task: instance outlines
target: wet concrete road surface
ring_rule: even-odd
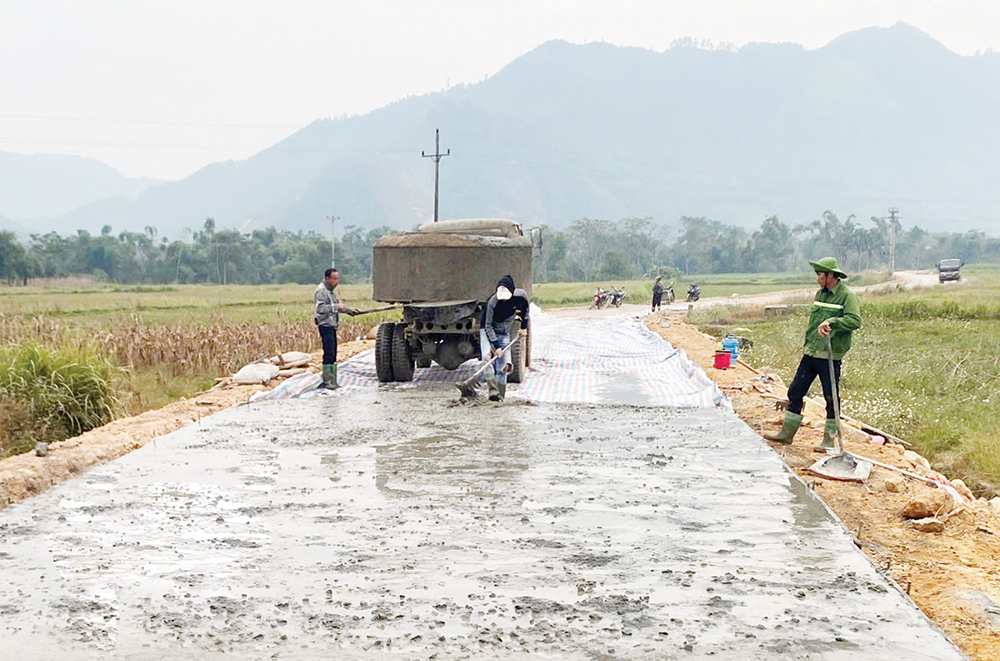
[[[268,402],[222,412],[0,514],[0,636],[4,659],[287,659],[352,658],[782,659],[949,660],[963,657],[898,590],[875,572],[845,532],[767,447],[729,411],[523,403],[458,403],[455,388],[374,391],[338,397]]]

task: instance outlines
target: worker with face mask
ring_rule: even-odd
[[[495,356],[499,356],[493,364],[493,370],[486,369],[489,399],[493,401],[502,401],[505,396],[510,350],[510,330],[516,314],[521,320],[519,336],[527,335],[529,323],[529,299],[525,290],[516,288],[511,275],[505,275],[498,281],[495,293],[488,299],[480,321],[480,343],[482,358],[485,362]]]

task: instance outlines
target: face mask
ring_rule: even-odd
[[[503,286],[498,286],[496,294],[498,300],[507,300],[511,298],[512,294],[510,290]]]

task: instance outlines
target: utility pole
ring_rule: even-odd
[[[434,201],[434,212],[433,221],[438,222],[439,177],[439,162],[442,157],[450,155],[450,148],[443,154],[440,153],[440,147],[439,130],[436,128],[436,148],[434,154],[427,154],[422,150],[422,156],[425,157],[433,158],[435,163],[435,178]]]
[[[331,222],[331,268],[336,268],[336,261],[335,238],[335,224],[338,219],[335,215],[331,215],[327,217]]]
[[[897,219],[895,215],[899,212],[898,208],[890,207],[889,209],[890,219],[889,223],[890,252],[888,274],[889,278],[893,277],[895,262],[895,237]]]

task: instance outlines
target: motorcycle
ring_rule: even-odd
[[[614,287],[611,294],[610,304],[616,308],[620,307],[625,300],[627,296],[626,291],[624,287],[620,289],[616,287]]]
[[[688,291],[686,301],[691,302],[698,301],[700,297],[701,292],[700,287],[696,284],[692,284],[688,286]]]
[[[668,305],[674,303],[676,299],[675,294],[673,287],[673,283],[671,282],[665,287],[664,293]]]
[[[599,287],[593,297],[592,303],[589,309],[601,309],[607,306],[610,300],[610,296],[611,292],[605,290]]]

